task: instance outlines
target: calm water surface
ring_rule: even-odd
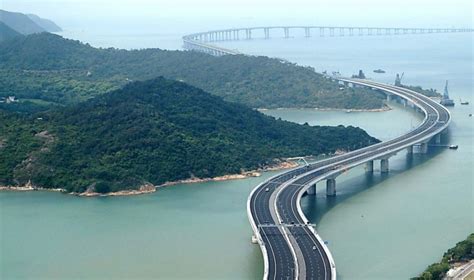
[[[0,192],[0,279],[108,279],[112,278],[135,279],[260,279],[263,272],[263,261],[258,247],[250,243],[251,230],[246,213],[246,201],[251,189],[274,172],[259,177],[233,181],[179,185],[162,189],[151,195],[116,198],[80,198],[54,193],[34,192],[24,193]],[[318,185],[318,196],[302,199],[304,211],[317,226],[322,237],[327,241],[336,261],[339,277],[343,279],[406,279],[419,273],[429,264],[440,258],[443,252],[474,230],[473,198],[473,119],[468,117],[473,108],[469,105],[452,108],[453,124],[442,142],[460,145],[458,150],[432,149],[429,154],[409,157],[403,151],[390,160],[390,174],[383,176],[376,172],[368,177],[362,168],[356,168],[337,178],[337,198],[327,199],[324,195],[324,184]],[[452,37],[435,36],[411,37],[398,41],[385,38],[324,38],[239,42],[228,45],[253,54],[265,54],[312,66],[319,70],[338,70],[347,75],[361,68],[379,81],[392,81],[395,72],[404,72],[407,83],[442,89],[445,79],[450,79],[452,95],[456,101],[460,98],[474,102],[472,95],[472,37],[457,34]],[[288,120],[316,125],[351,125],[363,127],[373,136],[386,140],[408,131],[420,121],[419,116],[394,104],[394,110],[379,113],[300,110],[272,110],[265,113]],[[128,34],[121,34],[100,43],[117,46]],[[387,74],[379,76],[369,72],[377,68],[387,69]],[[143,45],[151,44],[154,36],[143,35]],[[69,37],[86,40],[88,36],[70,32]],[[178,36],[171,36],[170,42],[178,42]]]

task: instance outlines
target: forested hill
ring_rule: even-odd
[[[43,33],[15,39],[0,44],[0,97],[14,95],[21,101],[39,106],[72,104],[121,87],[130,81],[151,79],[160,76],[175,80],[180,80],[230,101],[238,102],[253,108],[301,107],[370,109],[383,107],[383,98],[372,91],[360,88],[345,88],[308,68],[275,59],[242,55],[217,57],[195,52],[183,51],[169,51],[157,49],[148,49],[138,50],[98,49],[77,41],[69,40],[53,34]]]
[[[0,42],[2,41],[11,39],[18,36],[20,36],[22,35],[11,28],[7,25],[0,21]]]
[[[106,192],[137,187],[146,181],[157,185],[165,182],[193,177],[210,177],[234,173],[257,168],[272,162],[274,158],[332,153],[337,149],[354,149],[378,142],[360,129],[352,127],[315,127],[278,120],[236,103],[230,103],[185,83],[159,78],[147,81],[131,83],[124,88],[71,107],[30,116],[8,113],[0,111],[0,184],[24,184],[30,180],[35,185],[50,188],[65,188],[70,191],[82,192],[97,183],[101,192]]]
[[[45,19],[33,14],[25,14],[17,12],[12,12],[0,9],[0,21],[12,29],[21,34],[26,35],[35,33],[48,32],[56,32],[61,31],[61,28],[51,21],[52,20]]]

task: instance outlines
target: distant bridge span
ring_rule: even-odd
[[[202,32],[190,34],[183,37],[183,45],[184,49],[203,52],[218,56],[225,55],[233,55],[241,53],[235,50],[219,47],[213,44],[216,42],[245,40],[260,39],[283,38],[292,38],[295,34],[307,37],[319,36],[321,37],[328,36],[332,37],[337,36],[380,36],[418,34],[447,33],[474,32],[473,28],[399,28],[377,27],[361,27],[339,26],[265,26],[261,27],[235,28]]]

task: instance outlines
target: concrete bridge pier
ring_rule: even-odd
[[[305,29],[304,27],[305,33],[305,37],[307,38],[311,37],[310,28],[306,27]]]
[[[269,39],[270,37],[270,33],[269,35],[270,31],[269,33],[269,28],[264,28],[264,35],[265,39]]]
[[[251,29],[245,29],[246,35],[246,40],[251,40],[252,36],[252,34]]]
[[[326,195],[329,196],[335,196],[336,194],[336,183],[335,178],[330,178],[326,180]]]
[[[282,28],[284,29],[284,38],[288,39],[289,37],[289,28],[287,27]]]
[[[434,138],[434,143],[436,144],[440,144],[441,142],[441,133],[439,133],[435,135]]]
[[[425,154],[428,152],[428,143],[421,143],[420,146],[420,153]]]
[[[308,190],[307,189],[307,194],[310,195],[316,195],[316,184],[315,184],[311,186],[310,186]]]
[[[405,99],[401,99],[401,102],[404,107],[407,107],[407,100]]]
[[[391,94],[387,94],[386,98],[387,102],[388,102],[392,101],[392,97],[393,98]]]
[[[383,158],[385,159],[381,159],[380,163],[381,167],[381,173],[388,173],[389,171],[389,159],[387,158]]]
[[[366,164],[366,172],[372,173],[374,171],[373,166],[374,166],[374,162],[372,159],[370,162],[369,160]]]
[[[413,146],[409,146],[408,148],[407,146],[407,154],[413,154]]]

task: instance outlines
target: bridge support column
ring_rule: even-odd
[[[305,33],[305,37],[307,38],[311,37],[310,28],[306,27],[305,29],[304,27]]]
[[[388,173],[389,171],[389,162],[388,158],[384,159],[381,159],[380,163],[381,165],[381,173]]]
[[[284,29],[284,36],[287,40],[289,37],[289,28],[287,27],[282,28]]]
[[[392,95],[391,94],[387,94],[386,100],[389,102],[392,100]]]
[[[420,153],[425,154],[428,152],[428,143],[421,143],[420,146]]]
[[[366,172],[373,172],[373,167],[374,163],[373,160],[372,161],[368,161],[366,164]]]
[[[413,146],[409,146],[407,149],[407,154],[413,154]]]
[[[329,196],[335,196],[336,194],[336,183],[335,179],[331,178],[332,179],[327,179],[326,184],[326,195]]]
[[[441,135],[439,132],[438,134],[434,136],[434,140],[435,144],[440,144],[441,142]]]
[[[310,186],[308,190],[307,189],[307,194],[310,195],[316,195],[316,184],[315,184],[311,186]]]

